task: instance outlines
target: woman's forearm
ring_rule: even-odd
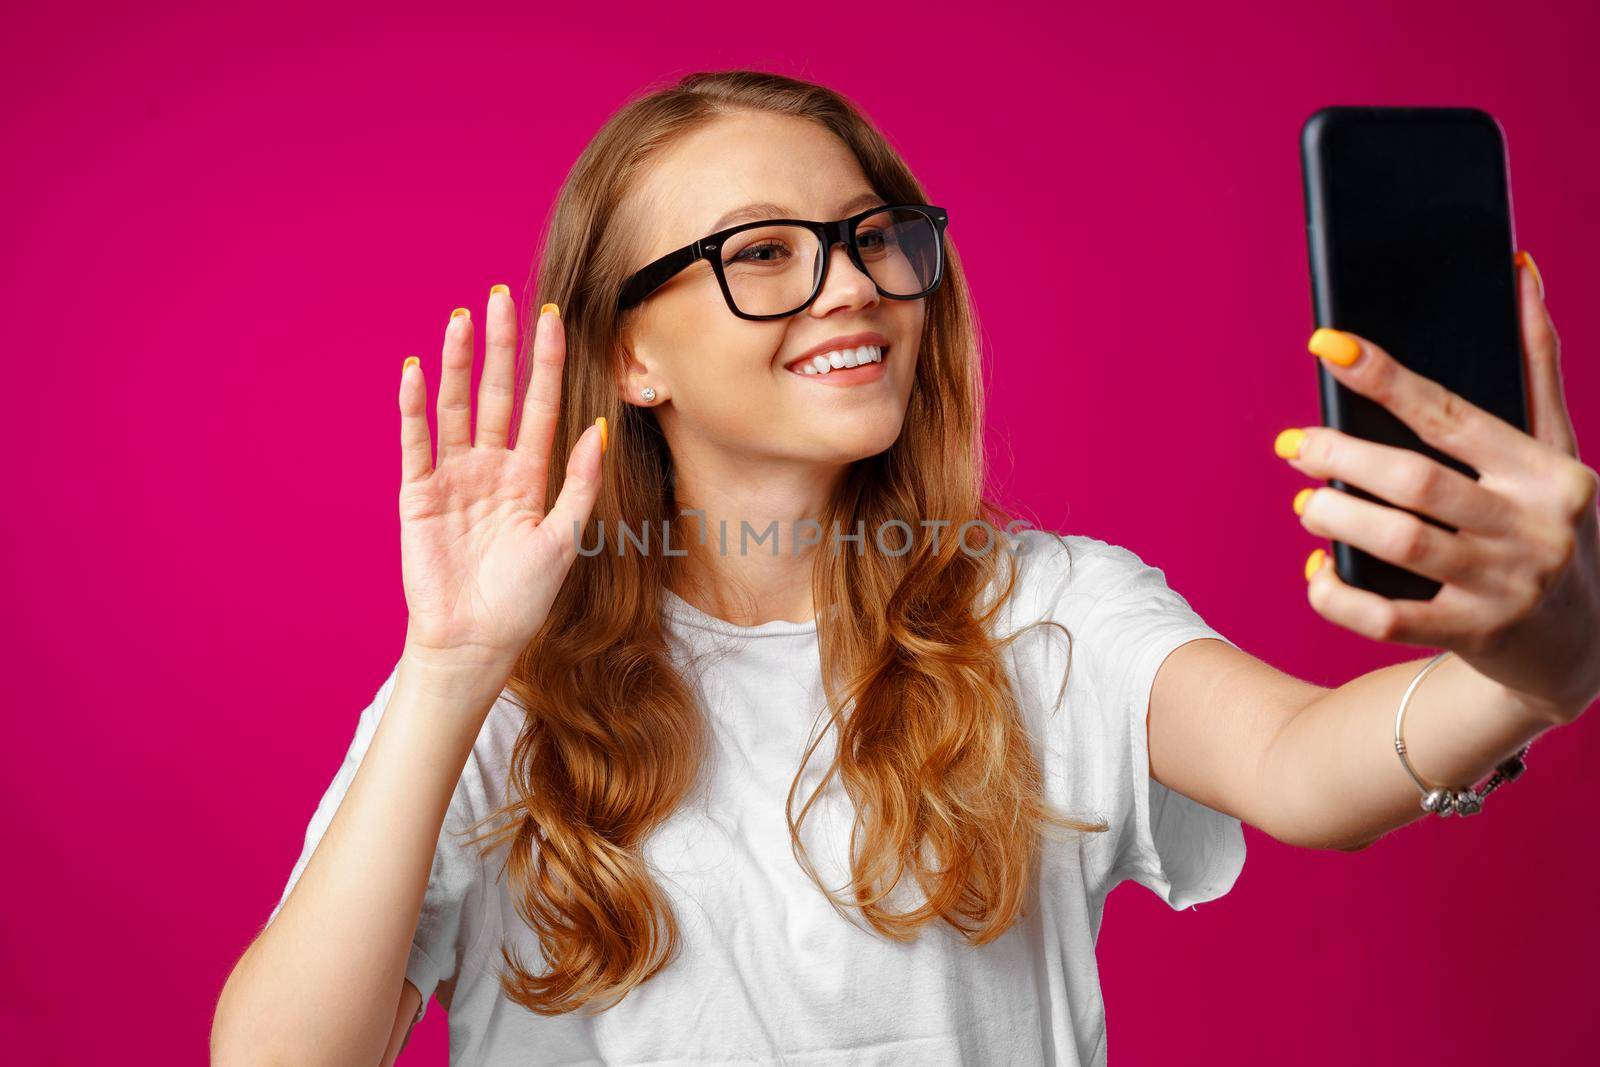
[[[1393,744],[1395,715],[1404,692],[1428,660],[1424,658],[1374,670],[1320,696],[1284,725],[1266,753],[1262,769],[1265,794],[1278,799],[1283,819],[1272,835],[1289,843],[1317,848],[1354,850],[1428,814],[1420,806],[1421,792],[1402,766]],[[1430,784],[1459,788],[1479,783],[1500,762],[1559,721],[1548,709],[1536,707],[1451,655],[1430,671],[1414,692],[1403,723],[1407,754],[1418,774]]]
[[[472,745],[504,682],[492,672],[421,666],[402,657],[393,691],[360,767],[319,844],[277,916],[237,963],[219,999],[212,1035],[213,1063],[378,1064],[393,1029],[407,961],[443,821]]]

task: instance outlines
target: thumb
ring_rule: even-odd
[[[600,489],[604,434],[603,419],[598,419],[578,439],[569,455],[561,489],[543,524],[550,527],[558,542],[575,557],[577,553],[578,539],[591,514]]]
[[[1560,341],[1549,315],[1544,299],[1542,282],[1530,256],[1525,251],[1518,253],[1516,258],[1526,377],[1532,421],[1530,432],[1536,439],[1572,457],[1577,458],[1575,431],[1567,408],[1560,368]]]

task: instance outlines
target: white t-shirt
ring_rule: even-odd
[[[1035,628],[1003,653],[1044,764],[1048,801],[1076,817],[1108,820],[1110,831],[1048,841],[1030,914],[995,941],[975,949],[944,922],[931,923],[913,944],[896,944],[839,916],[792,856],[784,802],[823,703],[815,621],[738,626],[707,615],[669,591],[663,600],[670,646],[679,665],[704,652],[691,676],[713,726],[715,761],[704,787],[647,841],[646,854],[672,900],[683,941],[680,956],[614,1006],[592,1017],[536,1015],[502,997],[495,975],[502,938],[537,973],[542,954],[506,891],[502,849],[483,860],[454,835],[498,805],[521,714],[505,693],[489,714],[464,769],[443,826],[405,975],[427,999],[434,997],[448,1010],[452,1065],[793,1063],[810,1065],[1103,1064],[1107,1045],[1095,950],[1105,895],[1131,878],[1178,910],[1223,896],[1241,872],[1246,851],[1240,822],[1168,789],[1150,778],[1145,717],[1156,669],[1177,646],[1202,637],[1226,641],[1132,551],[1088,536],[1067,535],[1070,557],[1049,533],[1024,529],[1017,591],[998,634],[1043,617],[1064,623],[1073,637],[1072,669],[1063,703],[1052,709],[1066,665],[1067,639],[1054,627]],[[307,864],[369,746],[396,679],[392,673],[358,721],[351,749],[311,819],[304,847],[273,917]],[[844,886],[850,810],[838,776],[801,825],[813,861],[830,887]],[[808,763],[796,804],[812,794],[834,752],[832,729]],[[893,896],[898,911],[921,896]]]

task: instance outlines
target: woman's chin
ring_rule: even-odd
[[[822,462],[846,464],[878,454],[888,449],[899,436],[903,413],[896,410],[884,412],[874,419],[863,412],[854,417],[843,417],[824,421],[832,425],[810,425],[805,434],[796,436],[795,440],[805,442],[800,453]]]

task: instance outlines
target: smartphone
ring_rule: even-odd
[[[1507,154],[1502,127],[1487,111],[1465,107],[1376,107],[1334,106],[1315,111],[1302,125],[1301,154],[1314,324],[1354,332],[1380,345],[1398,361],[1527,433],[1529,427],[1528,392],[1522,346]],[[1407,425],[1381,405],[1341,385],[1320,361],[1316,361],[1323,424],[1354,436],[1420,452],[1477,480],[1477,470],[1423,442]],[[1392,599],[1431,600],[1442,584],[1336,540],[1332,555],[1341,580]],[[1333,478],[1328,484],[1364,500],[1400,507],[1361,488]],[[1429,516],[1401,508],[1450,533],[1456,529]]]

